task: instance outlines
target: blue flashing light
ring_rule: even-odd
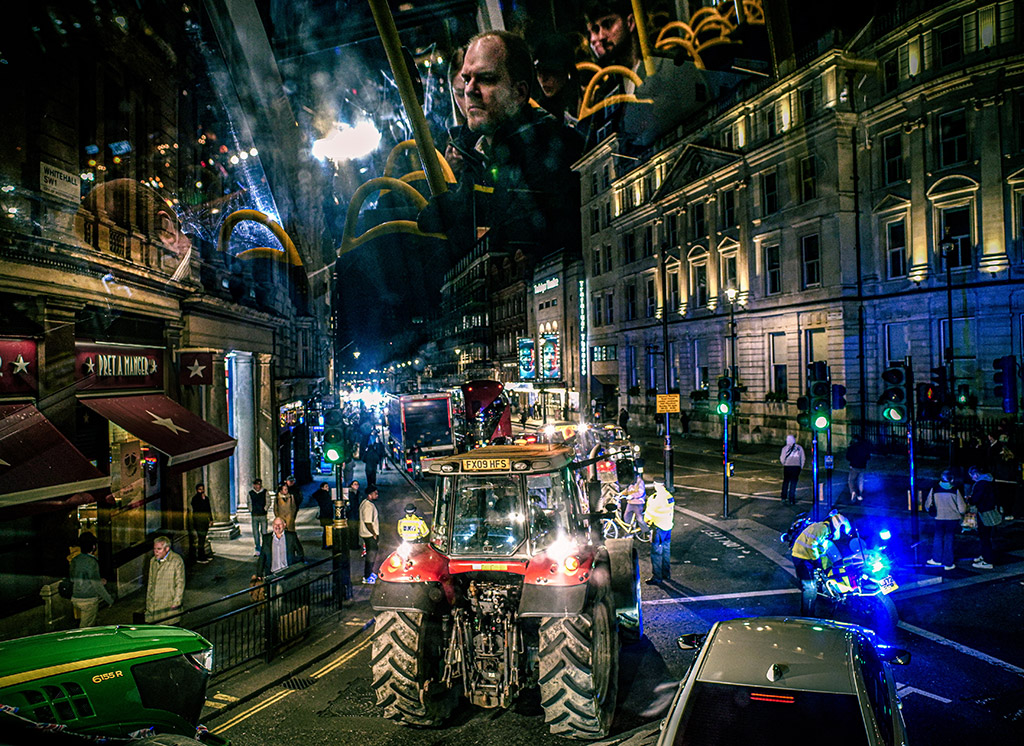
[[[884,541],[889,541],[891,538],[891,532],[887,529],[882,529],[879,534],[879,537]]]

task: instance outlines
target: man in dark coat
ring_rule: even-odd
[[[463,253],[477,242],[477,227],[488,227],[491,245],[507,251],[523,250],[527,255],[540,256],[561,248],[577,250],[580,243],[580,208],[579,177],[570,167],[582,154],[582,137],[549,114],[529,105],[529,91],[535,75],[531,55],[524,39],[505,31],[488,31],[474,37],[467,50],[460,77],[466,83],[467,125],[452,146],[458,150],[465,166],[457,187],[432,199],[417,218],[421,230],[447,233],[450,243]]]
[[[197,562],[204,564],[210,562],[210,558],[207,554],[206,550],[207,536],[212,519],[212,511],[210,501],[202,482],[196,485],[196,491],[191,500],[193,526],[197,537]]]
[[[265,578],[293,566],[304,562],[305,558],[303,549],[298,536],[294,531],[286,531],[286,523],[282,518],[276,517],[272,525],[272,531],[263,537],[261,552],[257,562],[257,576]]]
[[[366,441],[361,447],[361,458],[364,463],[368,490],[376,486],[377,470],[381,463],[386,457],[383,443],[375,429],[369,435]]]

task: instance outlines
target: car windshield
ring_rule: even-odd
[[[542,550],[566,533],[570,512],[562,482],[551,474],[530,475],[511,474],[488,476],[463,476],[447,479],[440,498],[451,505],[450,511],[441,509],[438,513],[451,515],[451,555],[515,555],[529,536],[533,552]],[[439,546],[444,543],[448,521],[445,515],[440,527],[435,521],[434,542]]]
[[[840,694],[742,686],[697,681],[694,685],[673,742],[677,746],[734,746],[747,743],[762,746],[791,746],[799,734],[814,734],[830,746],[866,746],[868,741],[857,698],[852,694]]]

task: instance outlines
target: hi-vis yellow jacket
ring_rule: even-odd
[[[416,514],[404,517],[398,521],[397,527],[399,535],[403,540],[410,543],[419,541],[429,535],[429,529],[425,521]]]

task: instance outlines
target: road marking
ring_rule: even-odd
[[[1024,669],[952,640],[914,625],[901,621],[899,627],[936,643],[950,647],[960,652],[1019,675],[1024,675]]]
[[[918,694],[935,700],[948,705],[952,700],[943,697],[923,690],[918,689],[909,685],[897,685],[897,693],[901,698],[906,694]]]
[[[368,637],[362,641],[352,649],[342,654],[315,672],[311,674],[311,678],[317,679],[343,665],[361,652],[372,643],[372,637]]]
[[[801,589],[790,588],[792,589],[772,589],[768,590],[707,595],[692,597],[683,597],[648,600],[643,601],[643,605],[663,605],[712,601],[737,599],[799,594]]]
[[[262,702],[242,712],[220,725],[210,730],[211,733],[218,734],[224,732],[259,712],[275,704],[295,692],[294,691],[285,689],[278,692]]]
[[[226,703],[209,700],[206,700],[203,706],[215,709],[221,709],[226,707],[227,705]]]
[[[233,702],[238,701],[239,698],[225,693],[217,693],[213,695],[213,699],[220,700],[227,702]]]

